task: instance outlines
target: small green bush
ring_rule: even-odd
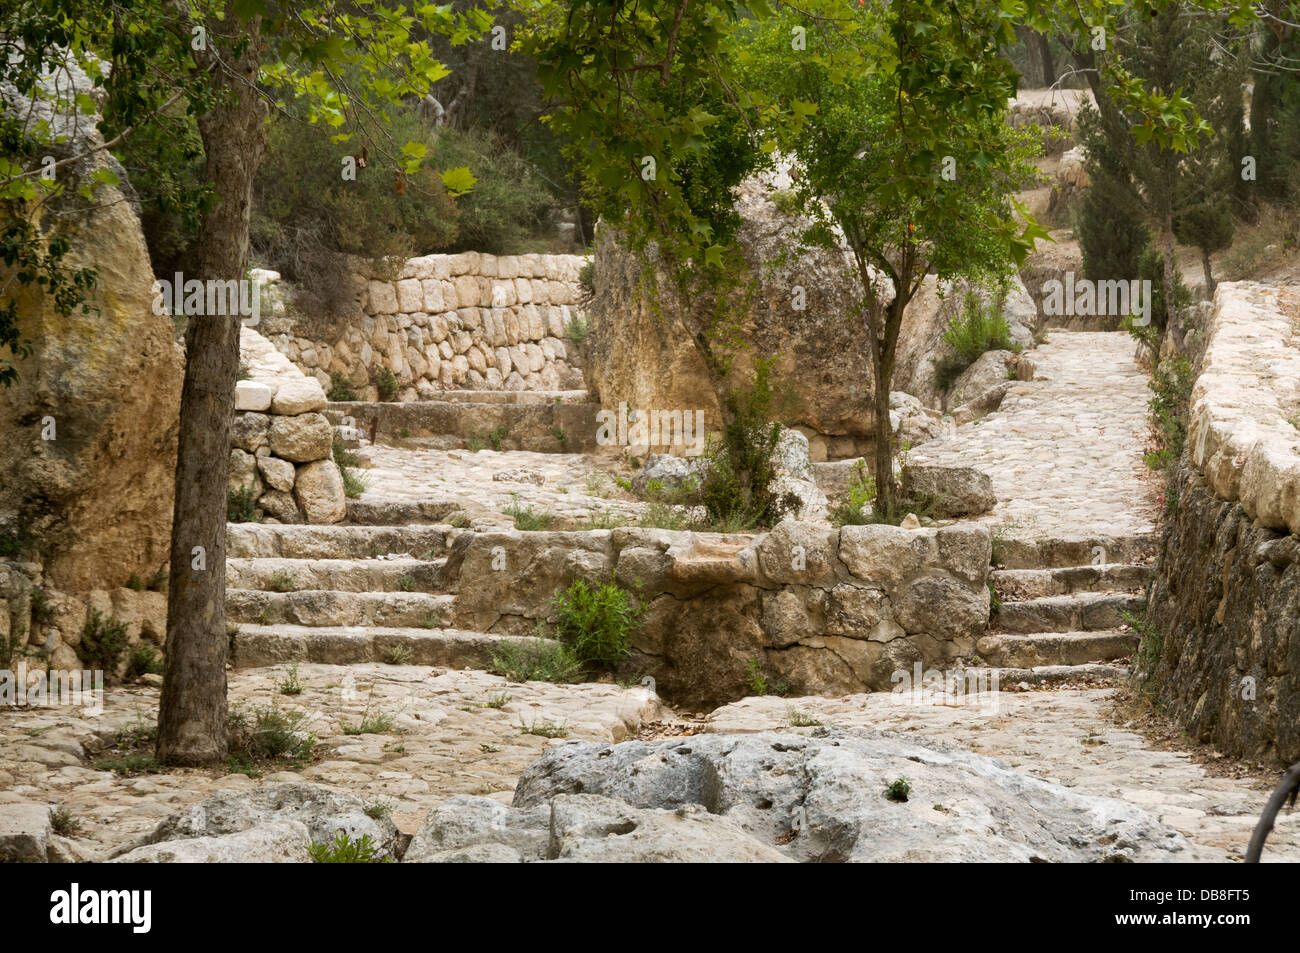
[[[301,729],[307,718],[306,713],[283,710],[274,705],[247,707],[237,702],[231,707],[228,718],[230,742],[229,749],[232,762],[246,766],[251,766],[269,762],[300,763],[311,760],[315,752],[316,736]]]
[[[558,614],[556,630],[559,639],[571,647],[580,662],[593,666],[613,667],[626,658],[630,650],[632,635],[641,621],[642,605],[636,595],[624,589],[612,580],[593,586],[582,580],[576,580],[566,589],[556,594],[552,600]]]
[[[957,377],[987,351],[1015,349],[1011,338],[1009,325],[1001,313],[1001,305],[991,309],[985,309],[978,295],[969,291],[965,296],[962,314],[951,319],[943,335],[943,340],[956,352],[956,356],[941,361],[936,369],[939,386],[945,390],[950,387]]]
[[[544,531],[550,528],[556,522],[557,518],[553,512],[542,510],[534,510],[532,506],[521,504],[518,493],[512,495],[512,502],[502,511],[507,515],[513,517],[515,528],[524,531]]]
[[[386,402],[394,400],[397,396],[400,388],[396,377],[390,368],[384,367],[376,374],[374,383],[378,392],[379,399]]]
[[[566,339],[576,344],[582,344],[586,341],[589,331],[589,327],[586,318],[579,314],[575,314],[570,320],[566,326],[564,331],[564,335]]]
[[[106,618],[99,610],[92,610],[81,631],[77,652],[79,659],[91,670],[102,670],[107,678],[115,675],[128,644],[127,624],[111,617]]]
[[[227,495],[227,520],[232,523],[261,522],[261,514],[256,502],[256,498],[252,485],[238,488],[228,488]]]
[[[340,371],[335,371],[330,374],[331,385],[327,395],[327,400],[335,402],[347,402],[356,401],[357,397],[352,380],[347,375]]]
[[[589,295],[594,294],[594,274],[595,264],[594,260],[589,260],[579,269],[579,283],[584,292]]]
[[[505,677],[512,682],[542,681],[554,683],[570,683],[580,681],[582,673],[582,665],[570,647],[562,643],[540,638],[523,638],[504,641],[492,648],[492,671]]]
[[[313,841],[309,849],[309,854],[314,863],[385,863],[389,860],[377,850],[368,834],[354,840],[344,831],[340,830],[332,843],[324,844]]]
[[[885,790],[885,796],[891,800],[899,802],[906,802],[909,798],[911,791],[911,785],[910,780],[905,777],[899,777],[888,784]]]
[[[854,466],[853,473],[849,481],[845,498],[831,507],[829,515],[830,522],[837,527],[848,525],[862,525],[871,522],[870,504],[874,501],[876,494],[876,484],[873,476],[867,472],[865,460],[859,460]]]
[[[147,645],[140,645],[133,649],[129,655],[125,675],[126,679],[134,679],[146,674],[162,674],[164,670],[163,658],[154,647]]]

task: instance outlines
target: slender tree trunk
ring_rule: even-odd
[[[172,535],[165,674],[160,706],[157,758],[165,764],[198,765],[219,761],[227,755],[228,722],[226,673],[227,641],[225,618],[226,489],[229,470],[231,419],[239,359],[240,318],[237,314],[189,316],[186,334],[186,371],[183,385]],[[219,95],[229,95],[197,121],[206,152],[205,179],[213,185],[218,200],[199,230],[196,258],[198,280],[245,279],[253,180],[264,153],[263,124],[266,109],[256,93],[259,21],[222,23],[223,35],[241,30],[252,38],[244,55],[222,57],[234,75],[218,67],[213,81]]]
[[[1176,243],[1173,226],[1173,213],[1171,208],[1164,211],[1162,227],[1163,268],[1165,291],[1165,328],[1174,327],[1177,308],[1175,290],[1175,278],[1177,269],[1176,254]]]
[[[1216,285],[1212,273],[1212,269],[1210,255],[1207,250],[1202,249],[1202,260],[1206,290],[1206,294],[1209,299],[1213,299]]]
[[[1029,30],[1029,36],[1030,44],[1038,58],[1043,78],[1043,86],[1050,86],[1054,83],[1056,76],[1055,65],[1048,37],[1044,34],[1035,30]]]

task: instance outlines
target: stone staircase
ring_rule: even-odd
[[[459,531],[447,525],[288,525],[245,523],[228,525],[227,618],[239,629],[232,639],[234,665],[242,668],[298,661],[337,664],[392,662],[460,668],[489,668],[493,648],[505,637],[450,628],[454,599],[444,575],[450,545]]]
[[[1125,667],[1111,663],[1131,657],[1138,646],[1138,634],[1125,628],[1125,613],[1141,614],[1157,541],[1149,534],[1128,537],[999,541],[990,580],[995,598],[988,634],[978,641],[977,651],[984,664],[1007,670],[1009,677],[1034,682],[1070,681],[1088,675],[1124,675]]]

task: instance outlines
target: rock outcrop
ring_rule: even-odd
[[[132,573],[146,578],[166,562],[169,546],[182,362],[169,317],[152,312],[153,272],[124,171],[102,150],[58,170],[63,192],[48,202],[39,226],[47,239],[56,225],[71,247],[63,265],[70,269],[93,267],[98,274],[84,313],[79,306],[64,316],[37,285],[14,282],[8,287],[17,304],[20,336],[31,344],[31,354],[14,358],[18,381],[0,392],[0,531],[38,536],[47,586],[69,591],[106,590],[125,584]],[[4,110],[31,124],[48,122],[57,141],[48,145],[49,154],[60,160],[102,146],[96,115],[50,109],[54,79],[42,87],[45,98],[33,104],[11,88],[0,90]],[[112,167],[120,184],[96,184],[92,209],[76,194],[95,172]],[[71,61],[66,65],[78,91],[94,94],[93,82]],[[70,92],[58,91],[65,107]]]
[[[803,400],[792,421],[809,439],[814,460],[852,456],[869,451],[872,433],[870,360],[861,324],[853,320],[855,289],[848,262],[841,252],[790,248],[798,223],[776,207],[765,185],[752,179],[739,186],[736,206],[742,220],[737,241],[750,272],[746,312],[740,316],[741,334],[749,347],[736,358],[736,374],[744,380],[756,359],[777,355],[776,371],[797,382]],[[608,408],[625,401],[633,408],[704,409],[710,430],[721,427],[719,405],[704,366],[680,318],[682,306],[664,274],[656,277],[657,307],[645,286],[641,258],[619,243],[616,229],[604,228],[597,240],[585,377],[590,390]]]
[[[166,596],[143,589],[166,568],[169,550],[183,357],[167,315],[154,313],[151,264],[125,172],[102,147],[97,116],[68,105],[72,93],[97,94],[93,82],[71,61],[59,82],[71,76],[72,86],[55,90],[53,77],[41,85],[41,98],[34,103],[11,88],[0,89],[4,112],[18,116],[29,131],[38,123],[48,123],[55,140],[44,148],[56,159],[85,156],[57,170],[61,192],[47,200],[35,224],[46,241],[57,232],[70,243],[62,265],[68,269],[95,268],[96,279],[86,298],[87,311],[78,306],[65,315],[37,285],[14,282],[7,287],[17,306],[20,335],[32,351],[12,356],[18,379],[0,392],[0,552],[19,561],[0,562],[0,637],[18,656],[39,652],[57,670],[81,669],[76,649],[91,609],[125,623],[130,644],[145,636],[160,642],[165,630]],[[91,182],[101,169],[117,175],[117,184]],[[78,194],[82,186],[93,186],[93,207]]]
[[[997,862],[1169,862],[1191,859],[1186,839],[1143,810],[1121,801],[1087,795],[1012,770],[994,760],[955,748],[922,745],[890,734],[821,729],[811,737],[797,734],[703,735],[662,742],[627,742],[613,746],[574,741],[551,748],[520,777],[511,809],[487,798],[458,796],[430,811],[404,859],[425,862],[598,860],[602,861]],[[900,801],[885,790],[900,777],[911,787]]]

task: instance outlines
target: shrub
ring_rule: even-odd
[[[492,671],[514,682],[541,681],[556,683],[569,683],[581,680],[582,665],[570,647],[562,643],[540,638],[524,638],[504,641],[491,648]]]
[[[390,368],[382,367],[375,377],[375,384],[380,401],[393,401],[397,396],[400,388],[396,377]]]
[[[261,522],[261,514],[256,502],[256,498],[252,485],[238,488],[228,488],[227,495],[227,518],[229,522],[239,523],[248,522]]]
[[[899,802],[906,802],[909,798],[911,790],[911,785],[910,780],[905,777],[899,777],[888,784],[885,790],[885,796],[891,800]]]
[[[566,339],[576,344],[581,344],[586,341],[589,331],[589,327],[586,318],[580,314],[574,314],[564,329],[564,335]]]
[[[1009,326],[1001,312],[1001,302],[994,308],[985,309],[977,293],[969,292],[965,295],[962,313],[950,320],[942,338],[955,352],[955,356],[941,360],[936,370],[938,385],[946,391],[961,373],[973,364],[986,351],[1014,349]]]
[[[294,591],[298,588],[298,584],[295,574],[288,570],[281,569],[275,572],[268,581],[267,585],[269,590],[278,593],[284,593]]]
[[[340,468],[346,498],[354,499],[361,497],[370,487],[370,477],[365,474],[360,474],[353,470]]]
[[[163,661],[161,656],[154,647],[147,645],[139,645],[129,654],[125,678],[134,679],[146,674],[162,674],[164,669]]]
[[[345,831],[339,830],[333,842],[326,844],[313,841],[309,849],[309,854],[314,863],[385,863],[389,860],[377,850],[368,834],[354,840]]]
[[[700,499],[709,520],[739,529],[773,525],[799,503],[791,494],[777,495],[771,488],[776,478],[775,450],[781,434],[781,424],[774,419],[787,396],[779,390],[773,374],[774,358],[758,360],[753,379],[747,384],[736,388],[726,397],[731,419],[724,428],[721,440],[712,442],[707,452],[706,470],[700,487]]]
[[[341,371],[333,371],[330,376],[331,385],[327,395],[328,400],[336,402],[345,402],[356,401],[357,397],[352,380]]]
[[[584,292],[588,295],[594,294],[594,276],[595,264],[594,259],[586,261],[579,271],[579,283]]]
[[[81,631],[77,652],[79,658],[90,670],[102,670],[107,678],[115,675],[120,664],[128,643],[127,625],[112,617],[105,618],[99,610],[92,610]]]
[[[854,466],[849,482],[845,498],[831,507],[829,515],[830,522],[837,527],[848,525],[861,525],[871,522],[871,512],[867,509],[876,497],[876,487],[874,477],[867,472],[865,460],[859,460]]]
[[[639,599],[612,580],[593,586],[582,580],[576,580],[568,588],[554,596],[552,602],[558,613],[556,632],[559,639],[571,647],[578,660],[584,664],[611,667],[622,661],[629,653],[632,635],[640,621],[642,609]]]
[[[456,198],[457,232],[446,251],[471,250],[496,254],[508,254],[523,250],[528,239],[544,232],[553,201],[549,189],[530,163],[498,136],[477,130],[461,131],[443,127],[431,152],[430,161],[439,169],[468,167],[477,178],[473,190]]]
[[[231,707],[228,718],[230,742],[229,749],[232,762],[246,767],[267,762],[308,762],[315,754],[316,736],[301,729],[306,720],[306,713],[285,711],[273,705],[259,706],[250,709],[237,702]]]
[[[303,690],[299,675],[299,667],[298,662],[294,661],[288,667],[284,678],[276,682],[276,689],[279,694],[289,696],[295,696],[301,694]]]
[[[531,505],[521,505],[518,493],[512,495],[512,502],[502,511],[507,515],[513,517],[515,528],[524,531],[544,531],[548,529],[555,523],[557,518],[553,512],[541,510],[534,510]]]

